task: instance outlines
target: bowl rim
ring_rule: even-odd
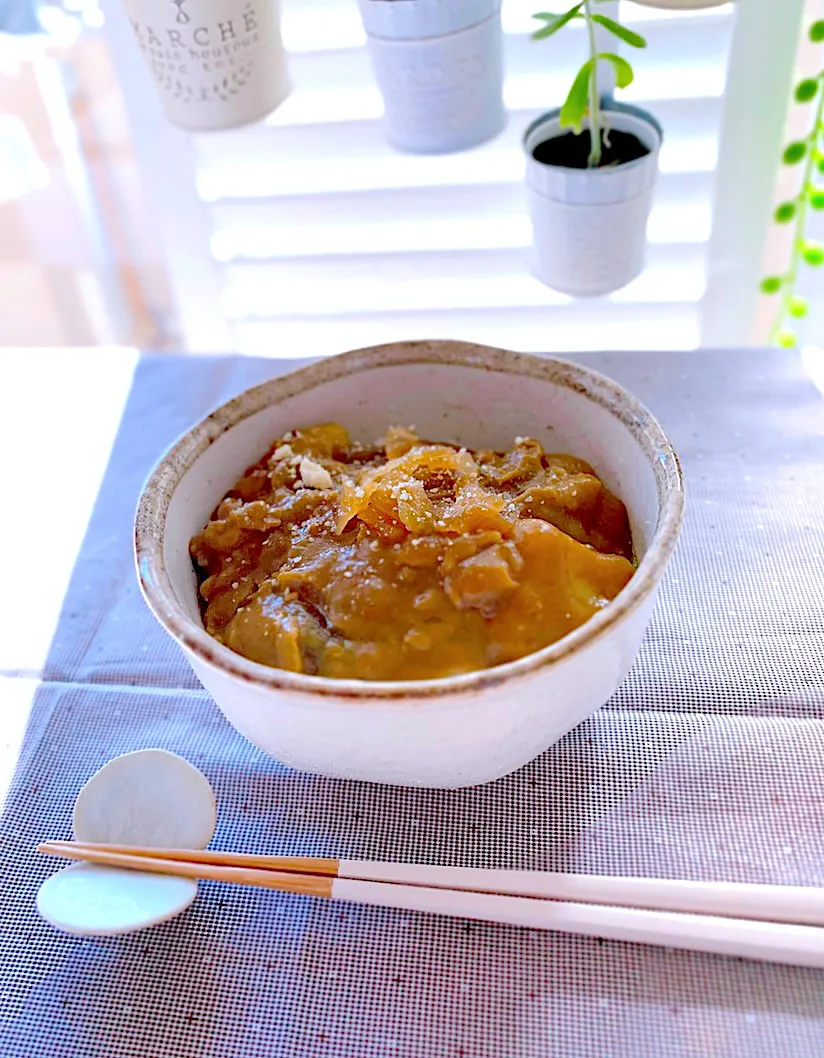
[[[639,401],[611,379],[587,367],[554,357],[510,351],[473,343],[445,340],[404,341],[361,348],[332,356],[250,388],[226,402],[183,434],[161,457],[144,486],[135,514],[134,543],[138,581],[148,606],[163,627],[188,652],[207,665],[251,685],[313,699],[383,700],[436,699],[474,693],[518,679],[559,663],[592,643],[641,606],[656,588],[677,543],[684,512],[685,495],[682,469],[672,445],[655,418]],[[367,681],[316,676],[289,672],[254,662],[222,645],[186,614],[177,598],[164,562],[164,528],[169,505],[180,480],[214,441],[240,422],[272,405],[355,372],[416,364],[465,367],[539,379],[569,388],[606,409],[629,430],[642,449],[654,473],[659,505],[658,521],[646,551],[633,577],[615,599],[573,632],[545,648],[506,664],[459,675],[428,680]]]

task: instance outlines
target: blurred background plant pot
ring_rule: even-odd
[[[631,161],[597,168],[575,168],[539,161],[533,156],[537,147],[570,132],[560,126],[560,110],[552,110],[536,120],[526,131],[523,142],[527,161],[526,179],[533,234],[530,263],[534,275],[549,287],[574,296],[603,296],[631,282],[641,271],[644,265],[647,225],[657,173],[662,133],[657,121],[642,109],[606,100],[603,104],[611,130],[635,136],[649,152]],[[588,131],[588,119],[584,121],[583,128]]]
[[[285,52],[281,40],[277,0],[123,0],[137,40],[154,79],[168,119],[177,126],[190,131],[208,131],[232,128],[264,119],[288,97],[291,89]]]
[[[490,139],[505,126],[505,111],[503,101],[503,44],[499,0],[360,0],[360,9],[376,78],[383,98],[385,110],[384,128],[387,141],[398,150],[415,153],[443,153],[471,147]]]
[[[717,7],[729,2],[729,0],[634,0],[634,2],[643,6],[662,9],[677,10],[693,10],[708,9],[713,7]]]

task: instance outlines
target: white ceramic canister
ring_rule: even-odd
[[[279,11],[276,0],[123,0],[138,43],[143,52],[170,122],[188,131],[208,131],[232,128],[264,119],[288,97],[291,89],[286,58],[280,35]]]
[[[524,145],[527,162],[526,179],[533,232],[531,267],[535,276],[549,287],[572,296],[600,296],[617,290],[636,278],[644,266],[647,225],[657,173],[662,133],[656,120],[638,108],[612,103],[605,110],[610,128],[633,134],[649,149],[648,155],[628,163],[596,169],[579,169],[550,165],[535,160],[532,152],[537,145],[569,131],[560,127],[559,111],[551,111],[534,122],[525,132]]]
[[[503,43],[500,12],[501,0],[360,0],[360,8],[374,71],[384,102],[386,140],[398,150],[415,153],[443,153],[472,147],[493,137],[503,128],[506,120],[503,99]]]

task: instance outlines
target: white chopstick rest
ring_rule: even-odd
[[[159,924],[176,916],[189,907],[197,896],[198,886],[195,880],[107,867],[86,863],[78,863],[67,867],[50,876],[40,887],[36,900],[38,911],[45,920],[60,930],[79,936],[114,936],[133,932]]]
[[[108,762],[86,782],[75,802],[72,827],[78,840],[99,843],[123,842],[146,846],[169,845],[204,849],[213,836],[216,823],[216,798],[207,778],[184,758],[161,749],[149,749],[121,755]],[[148,928],[178,915],[194,901],[198,891],[197,880],[83,862],[65,868],[43,881],[36,899],[39,914],[54,927],[79,936],[113,936]]]
[[[162,749],[146,749],[121,755],[109,761],[90,778],[79,792],[73,809],[73,828],[76,839],[83,842],[124,843],[153,847],[178,845],[193,848],[205,848],[211,840],[216,826],[216,800],[214,792],[206,777],[192,764],[178,755]]]

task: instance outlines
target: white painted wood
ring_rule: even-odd
[[[140,169],[148,204],[163,254],[177,316],[176,322],[183,348],[193,352],[230,352],[232,347],[229,329],[221,305],[221,276],[210,252],[210,230],[208,216],[197,194],[195,181],[196,159],[189,135],[173,127],[165,118],[151,78],[140,53],[120,0],[103,0],[106,22],[106,33],[130,124],[133,148]]]
[[[315,196],[287,195],[255,200],[233,200],[216,203],[210,211],[214,228],[212,251],[220,262],[341,254],[483,249],[527,248],[530,238],[529,220],[524,209],[524,190],[520,181],[497,182],[456,187],[400,188],[321,193]],[[708,241],[711,228],[712,173],[671,172],[660,175],[647,235],[652,243],[700,243]]]
[[[383,192],[400,189],[441,189],[450,202],[459,203],[464,187],[506,182],[523,192],[524,159],[520,141],[528,124],[540,113],[540,107],[511,112],[508,128],[491,143],[477,150],[430,157],[405,156],[393,151],[384,143],[377,121],[323,123],[315,126],[276,128],[261,126],[243,133],[197,138],[199,190],[208,202],[245,202],[253,209],[259,199],[276,200],[285,194],[303,198],[307,211],[316,207],[318,217],[325,203],[315,196],[359,192]],[[711,173],[716,164],[721,105],[720,95],[704,95],[646,103],[663,125],[665,132],[660,158],[661,174]]]
[[[407,339],[448,338],[490,343],[520,351],[565,353],[598,349],[621,350],[684,350],[697,348],[699,341],[698,309],[696,303],[612,303],[607,313],[596,311],[590,298],[562,307],[507,307],[394,312],[381,312],[379,307],[368,313],[320,316],[286,316],[273,320],[251,320],[235,323],[236,344],[243,354],[286,359],[328,356],[346,349],[394,341],[401,335]]]
[[[748,0],[737,7],[721,133],[713,212],[714,220],[708,258],[707,289],[701,309],[701,344],[739,346],[748,342],[755,317],[767,229],[770,223],[773,186],[781,154],[783,131],[804,0],[782,0],[779,16],[774,0]]]
[[[548,289],[526,272],[522,248],[445,250],[437,254],[384,252],[362,257],[356,254],[285,258],[273,261],[237,262],[227,268],[226,309],[232,319],[269,318],[303,315],[309,320],[329,315],[358,314],[372,311],[391,312],[469,309],[578,306],[591,312],[603,312],[615,303],[697,302],[703,296],[703,245],[670,243],[650,247],[648,269],[631,284],[608,299],[572,303],[569,297]]]
[[[90,344],[112,344],[129,341],[134,329],[130,309],[116,278],[113,247],[99,209],[94,187],[84,157],[78,129],[72,108],[73,76],[66,62],[39,53],[31,65],[51,129],[51,136],[58,151],[63,176],[71,190],[87,236],[87,268],[74,256],[71,270],[47,271],[48,280],[63,318],[65,333],[77,336],[76,340]],[[44,264],[54,259],[52,229],[36,223],[27,225],[37,251],[37,260]],[[29,200],[20,214],[25,217],[32,213],[32,204]]]

